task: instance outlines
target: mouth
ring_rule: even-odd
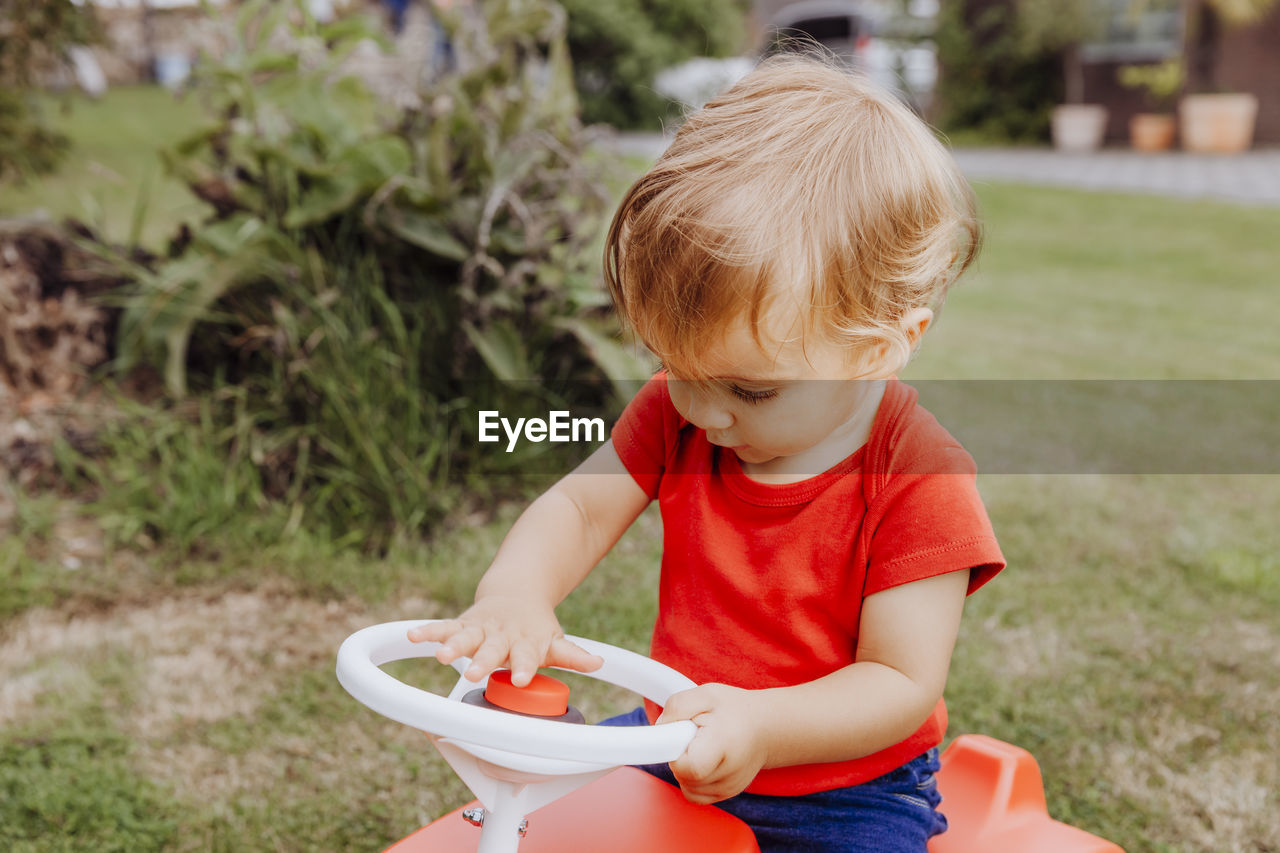
[[[716,443],[718,446],[732,451],[740,456],[744,453],[750,451],[750,445],[729,445]]]

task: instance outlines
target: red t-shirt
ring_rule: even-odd
[[[866,445],[828,471],[800,482],[776,486],[749,479],[733,451],[710,444],[704,432],[681,418],[670,401],[665,375],[659,374],[642,388],[611,431],[616,452],[637,483],[660,504],[665,534],[657,616],[650,655],[700,684],[715,682],[746,688],[790,686],[815,680],[855,662],[862,599],[883,589],[953,571],[971,569],[970,594],[996,574],[1005,564],[976,487],[974,461],[928,412],[916,404],[916,390],[895,380],[888,383]],[[946,708],[941,700],[928,721],[911,737],[885,750],[854,760],[762,770],[747,790],[758,794],[797,795],[857,784],[886,773],[941,742],[946,726]],[[651,722],[660,710],[649,702]]]

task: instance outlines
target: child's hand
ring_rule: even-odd
[[[443,644],[436,652],[436,659],[446,665],[461,657],[471,657],[471,663],[464,675],[470,681],[477,682],[504,665],[512,671],[512,683],[519,688],[527,685],[540,666],[556,666],[586,672],[594,671],[603,665],[603,659],[589,653],[567,640],[552,610],[521,597],[490,594],[480,599],[456,619],[427,624],[411,630],[407,637],[413,642],[439,642]]]
[[[698,727],[697,733],[684,754],[670,766],[687,799],[693,803],[708,804],[724,800],[741,793],[765,765],[768,757],[759,719],[760,709],[756,692],[719,684],[708,684],[675,694],[669,700],[656,724],[691,719]]]

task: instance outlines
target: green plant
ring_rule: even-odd
[[[88,459],[68,454],[83,475],[100,487],[100,496],[89,505],[112,544],[144,547],[164,539],[185,550],[210,533],[236,527],[246,539],[266,540],[285,526],[268,504],[262,475],[253,460],[264,452],[255,434],[232,416],[229,426],[220,426],[214,419],[225,408],[238,408],[222,394],[215,394],[177,410],[118,400],[119,416],[98,432],[99,455]],[[248,416],[241,405],[235,414],[242,419]]]
[[[939,122],[946,131],[973,131],[993,142],[1015,142],[1041,140],[1048,136],[1050,112],[1061,102],[1078,103],[1083,99],[1084,75],[1080,46],[1101,31],[1106,11],[1099,0],[960,0],[941,6],[935,40],[943,72],[938,79]]]
[[[1172,59],[1159,63],[1121,66],[1117,73],[1119,82],[1127,88],[1142,90],[1145,101],[1149,109],[1158,112],[1168,112],[1184,83],[1184,68],[1181,59]]]
[[[552,317],[574,318],[605,303],[582,251],[594,235],[603,206],[602,191],[582,161],[583,145],[556,6],[533,0],[496,0],[482,5],[492,31],[464,47],[478,63],[468,71],[446,76],[421,91],[417,107],[398,113],[382,108],[360,80],[334,67],[354,39],[366,34],[348,22],[338,29],[288,22],[278,6],[254,3],[241,16],[253,26],[242,51],[201,79],[220,119],[183,142],[169,159],[171,168],[218,211],[175,260],[154,271],[136,270],[141,283],[124,310],[124,366],[156,346],[166,351],[166,385],[177,396],[186,391],[188,372],[203,365],[190,343],[197,325],[218,333],[199,344],[220,358],[228,343],[243,355],[263,352],[258,335],[275,324],[271,297],[287,296],[291,283],[313,293],[324,289],[325,267],[375,262],[387,297],[403,308],[422,309],[434,327],[428,359],[454,365],[453,375],[484,368],[501,379],[532,378],[581,356],[577,324],[546,322]],[[283,27],[299,42],[312,42],[314,68],[301,68],[298,55],[270,46],[268,36]]]
[[[0,181],[18,181],[36,174],[53,170],[68,151],[68,138],[52,128],[46,123],[29,95],[6,87],[0,87]]]
[[[1058,99],[1060,65],[1055,57],[1045,52],[1027,52],[1025,41],[1020,37],[1016,20],[1003,5],[954,2],[942,4],[934,37],[941,71],[938,81],[938,125],[949,134],[973,136],[986,143],[1032,142],[1047,138],[1051,111]]]
[[[676,107],[653,89],[654,76],[661,70],[696,56],[728,56],[748,49],[746,18],[751,4],[745,0],[711,0],[692,4],[683,0],[616,0],[604,4],[593,0],[561,0],[568,14],[568,43],[585,120],[627,128],[658,129],[664,120],[676,117]]]
[[[98,99],[42,93],[36,99],[44,106],[52,128],[68,137],[75,157],[64,160],[55,173],[42,174],[19,185],[6,185],[0,196],[0,217],[29,218],[33,211],[44,211],[53,222],[72,217],[88,225],[102,240],[135,244],[153,252],[161,250],[180,222],[201,219],[205,209],[180,181],[164,174],[159,153],[206,120],[202,105],[192,98],[178,96],[159,86],[113,87]]]
[[[1080,52],[1081,45],[1099,32],[1102,18],[1099,0],[1014,0],[1013,7],[1021,49],[1025,55],[1032,56],[1046,53],[1061,57],[1064,83],[1064,98],[1067,103],[1081,103],[1084,92],[1084,75]]]
[[[352,48],[371,33],[358,18],[318,25],[301,6],[257,1],[239,12],[236,46],[221,63],[209,64],[196,79],[196,95],[208,98],[214,120],[178,145],[167,158],[170,168],[215,209],[211,219],[176,241],[167,260],[127,264],[135,284],[122,295],[118,369],[158,361],[170,398],[215,394],[208,418],[225,447],[253,446],[263,497],[287,500],[293,517],[381,546],[398,530],[414,530],[439,520],[457,499],[456,487],[521,461],[475,443],[476,417],[460,414],[518,398],[594,404],[609,396],[608,386],[567,380],[635,379],[639,369],[613,337],[591,259],[586,255],[603,213],[604,191],[587,163],[564,37],[564,12],[545,0],[490,0],[479,5],[484,27],[449,20],[461,59],[458,69],[423,84],[407,108],[380,101],[342,63]]]
[[[66,153],[69,138],[51,127],[45,119],[39,104],[32,94],[40,74],[65,61],[65,51],[73,45],[87,43],[98,36],[91,10],[70,0],[6,0],[0,7],[0,181],[28,177],[33,174],[52,170]]]

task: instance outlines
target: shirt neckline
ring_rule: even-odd
[[[767,483],[752,479],[742,469],[740,460],[732,450],[712,445],[716,465],[730,491],[743,500],[760,506],[781,506],[796,505],[808,502],[825,490],[835,481],[860,470],[866,448],[865,444],[831,468],[819,474],[796,482],[780,484]]]

